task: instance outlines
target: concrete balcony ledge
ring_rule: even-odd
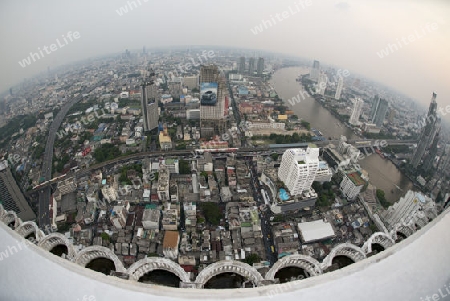
[[[448,209],[425,227],[401,242],[376,255],[360,261],[340,270],[302,280],[287,283],[262,286],[250,289],[211,290],[191,288],[181,289],[150,285],[104,275],[90,270],[68,260],[60,258],[35,245],[28,243],[15,231],[0,222],[0,300],[87,300],[91,301],[110,300],[166,300],[216,300],[220,299],[253,300],[277,299],[285,301],[316,300],[314,301],[329,300],[403,300],[408,301],[434,300],[450,300],[450,214]]]

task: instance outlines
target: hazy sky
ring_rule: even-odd
[[[133,49],[158,46],[185,45],[209,45],[270,50],[317,60],[345,68],[396,88],[427,105],[433,90],[437,92],[439,106],[450,105],[450,0],[407,0],[403,1],[389,0],[309,0],[221,0],[128,0],[34,1],[28,0],[20,1],[2,0],[0,4],[0,35],[2,42],[0,61],[1,72],[0,91],[5,90],[22,79],[53,66],[90,57]],[[62,46],[23,68],[18,63],[40,48],[54,44],[58,38]],[[66,44],[61,36],[78,30],[80,37]],[[128,5],[128,12],[119,16],[117,10]],[[262,26],[262,32],[253,34],[256,26]],[[378,53],[383,49],[388,54],[381,58]],[[398,51],[394,46],[387,48],[389,44],[397,44]],[[261,24],[264,19],[267,27]]]

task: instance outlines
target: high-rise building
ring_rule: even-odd
[[[341,98],[341,95],[343,87],[343,77],[341,76],[340,75],[338,81],[335,95],[335,99],[338,100]]]
[[[240,57],[239,64],[238,72],[242,74],[245,72],[245,57]]]
[[[258,76],[262,76],[263,75],[264,67],[265,69],[264,62],[264,58],[260,57],[259,59],[258,57],[257,66],[257,72]]]
[[[438,119],[435,126],[436,132],[433,136],[434,136],[432,143],[428,152],[425,156],[423,167],[425,171],[429,171],[429,170],[433,169],[436,157],[437,157],[438,150],[438,146],[440,135],[440,128],[441,130],[440,123],[440,119]]]
[[[198,76],[187,76],[183,78],[184,86],[191,90],[195,88],[199,88],[199,85],[198,80],[199,82]]]
[[[328,79],[326,74],[325,73],[321,73],[319,77],[319,81],[317,85],[318,86],[317,90],[317,94],[319,94],[323,96],[325,93],[326,88]]]
[[[222,134],[226,131],[227,123],[226,115],[227,110],[228,94],[225,79],[220,73],[217,65],[209,65],[207,66],[201,66],[200,75],[200,90],[201,103],[200,110],[201,134],[203,138],[210,138],[215,135]]]
[[[250,59],[249,57],[248,69],[248,73],[251,75],[253,75],[255,70],[256,70],[255,65],[255,58],[251,57]]]
[[[382,127],[387,112],[389,108],[388,102],[384,99],[380,98],[377,94],[374,98],[372,105],[370,116],[370,122],[374,124],[378,127]]]
[[[317,82],[319,80],[320,72],[320,65],[319,61],[315,60],[314,60],[312,68],[310,74],[310,79],[313,81]]]
[[[148,103],[147,106],[147,119],[148,131],[150,131],[158,127],[159,115],[159,108],[157,103],[155,102],[151,103]]]
[[[153,92],[155,87],[154,83],[149,86],[145,83],[141,87],[141,104],[143,115],[144,127],[144,131],[150,131],[158,126],[159,114],[159,110],[157,102],[154,98],[149,103],[149,90]]]
[[[445,149],[444,147],[444,152],[443,156],[441,156],[438,167],[438,171],[443,172],[449,174],[448,168],[450,167],[450,144],[446,144]]]
[[[413,168],[417,168],[424,156],[426,151],[434,140],[434,136],[437,132],[436,128],[437,116],[437,110],[436,93],[433,92],[432,97],[427,116],[425,121],[425,125],[420,136],[418,145],[413,155],[411,162]]]
[[[310,189],[319,168],[319,148],[313,148],[309,147],[305,149],[300,148],[296,149],[288,149],[284,152],[278,172],[278,176],[281,181],[283,181],[292,196],[300,195],[304,191]]]
[[[391,108],[388,115],[388,122],[391,123],[394,121],[396,114],[396,110],[392,108]]]
[[[352,125],[357,125],[359,124],[359,120],[362,110],[364,103],[364,102],[361,98],[357,98],[354,103],[353,109],[350,117],[349,122]]]
[[[10,210],[15,212],[19,218],[24,221],[28,221],[36,219],[36,215],[32,210],[21,191],[16,182],[11,172],[7,160],[4,161],[0,161],[0,202],[6,210]]]
[[[403,225],[415,227],[416,225],[423,228],[428,222],[428,218],[435,218],[437,214],[435,203],[432,199],[420,193],[409,190],[404,197],[401,197],[400,200],[388,208],[384,216],[384,220],[389,231],[394,229],[396,225],[400,226]]]

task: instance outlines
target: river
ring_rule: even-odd
[[[289,108],[300,118],[310,123],[311,127],[322,131],[323,135],[328,138],[330,137],[338,139],[341,135],[345,135],[349,139],[357,138],[350,129],[345,126],[326,109],[309,96],[303,99],[298,103],[291,105],[287,100],[298,96],[303,89],[301,84],[295,80],[299,75],[309,73],[308,68],[296,67],[291,67],[278,70],[274,74],[270,82],[271,85]],[[362,168],[369,173],[370,183],[380,189],[385,190],[386,199],[392,203],[396,201],[409,190],[413,188],[412,182],[399,171],[393,163],[388,160],[382,159],[377,153],[366,157],[359,162]]]

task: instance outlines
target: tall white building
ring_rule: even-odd
[[[325,73],[321,73],[319,77],[319,81],[318,82],[316,92],[317,90],[317,94],[319,94],[323,96],[325,93],[326,88],[328,79],[326,74]]]
[[[428,223],[428,219],[435,218],[437,215],[435,202],[430,198],[421,194],[421,193],[409,190],[404,197],[400,198],[400,200],[389,207],[384,217],[384,221],[386,222],[388,230],[392,230],[398,225],[405,225],[415,227],[417,226],[422,227]]]
[[[353,109],[350,117],[349,122],[352,125],[357,125],[359,124],[359,120],[362,110],[364,103],[364,102],[361,98],[357,98],[354,103]]]
[[[309,190],[316,176],[316,174],[319,168],[319,148],[308,148],[306,149],[288,149],[284,152],[278,172],[278,176],[281,181],[283,181],[292,196],[300,195],[305,190]]]
[[[340,75],[338,81],[335,95],[335,99],[338,100],[341,98],[341,95],[343,87],[343,77],[341,76]]]

